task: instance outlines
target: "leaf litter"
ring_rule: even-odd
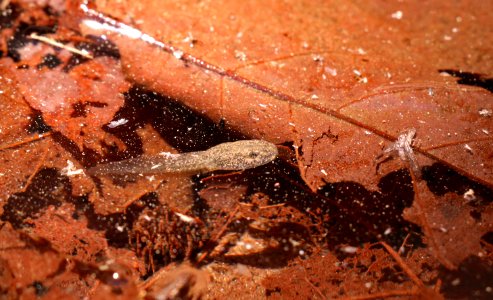
[[[461,3],[450,5],[427,4],[432,12],[445,9],[453,18],[439,25],[415,7],[380,9],[348,3],[336,7],[317,4],[315,15],[298,6],[282,7],[290,12],[271,19],[245,4],[183,6],[175,3],[165,7],[160,1],[148,1],[145,8],[128,3],[81,3],[70,1],[66,5],[39,7],[13,1],[2,12],[1,104],[6,117],[2,121],[2,159],[1,242],[2,293],[15,296],[70,297],[176,298],[225,297],[318,298],[455,297],[461,294],[485,299],[491,296],[492,167],[491,119],[490,66],[478,53],[489,47],[464,35],[439,35],[452,23],[452,33],[477,30],[476,24],[488,23],[484,10],[464,9]],[[89,177],[84,171],[97,164],[166,151],[196,151],[249,136],[278,143],[283,155],[272,164],[248,171],[187,176]],[[412,28],[430,22],[434,27],[423,35],[436,44],[425,48],[429,56],[414,52],[425,39]],[[389,11],[394,32],[379,25]],[[15,265],[22,255],[33,257],[32,265]],[[382,47],[378,41],[386,37],[401,47]],[[365,38],[364,22],[380,38]],[[272,20],[260,30],[250,25],[265,19]],[[350,11],[357,12],[361,18],[339,19]],[[476,284],[467,284],[467,274],[476,274]],[[399,159],[378,158],[397,151]],[[449,51],[436,53],[447,42]],[[199,23],[204,15],[216,16]],[[457,67],[475,72],[453,71]],[[162,18],[151,17],[161,11]],[[305,24],[297,16],[306,16]]]

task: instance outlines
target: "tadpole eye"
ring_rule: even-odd
[[[259,154],[256,152],[250,152],[249,155],[250,158],[256,158]]]

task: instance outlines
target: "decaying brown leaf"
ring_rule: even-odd
[[[421,7],[409,5],[404,18],[401,11],[373,15],[372,7],[364,11],[358,4],[337,4],[337,10],[354,13],[351,19],[341,20],[320,17],[336,14],[325,9],[336,5],[309,2],[317,13],[304,15],[302,22],[294,18],[303,7],[294,4],[281,7],[273,2],[262,3],[262,10],[255,10],[256,3],[241,3],[186,5],[148,1],[146,7],[130,4],[117,5],[118,9],[107,3],[97,3],[98,12],[83,5],[87,18],[80,27],[87,32],[103,34],[118,33],[114,40],[120,47],[127,76],[138,83],[180,100],[215,120],[224,120],[228,125],[249,135],[278,142],[291,142],[295,145],[300,172],[305,182],[316,192],[327,182],[354,181],[374,190],[382,175],[399,167],[410,167],[407,163],[397,160],[388,162],[377,172],[376,159],[403,134],[410,130],[416,133],[411,156],[408,160],[420,166],[441,163],[482,184],[493,187],[492,142],[493,123],[491,117],[493,94],[483,89],[457,85],[454,78],[438,71],[445,66],[467,68],[468,62],[460,59],[464,53],[476,53],[472,47],[465,49],[463,42],[466,37],[455,33],[459,30],[476,30],[477,18],[485,21],[486,14],[464,13],[463,8],[466,4],[446,5],[448,15],[445,22],[436,26],[435,31],[419,32],[409,25],[424,17],[423,11],[438,12],[445,8],[436,3]],[[105,16],[96,12],[123,19],[121,10],[140,20],[135,26],[139,31],[118,22],[100,27],[94,22],[105,22]],[[447,248],[440,251],[443,263],[452,268],[465,257],[455,255]],[[443,199],[418,188],[416,197],[429,199],[435,205]],[[250,26],[259,20],[272,20],[263,28]],[[205,25],[197,20],[205,15],[212,16]],[[491,64],[485,61],[482,72],[491,72]],[[440,238],[424,230],[430,242]],[[284,11],[272,19],[270,11]],[[476,236],[474,244],[478,247],[481,234]],[[448,28],[452,33],[439,34]],[[454,17],[459,11],[465,16]],[[366,24],[362,28],[355,20]],[[163,67],[155,69],[156,62]]]

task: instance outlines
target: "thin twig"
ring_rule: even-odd
[[[52,135],[52,132],[48,132],[44,133],[32,136],[29,137],[20,141],[5,145],[0,146],[0,151],[6,150],[7,149],[14,148],[20,146],[24,144],[30,143],[30,142],[39,140]]]
[[[385,248],[398,264],[411,279],[413,282],[421,288],[424,287],[424,284],[417,276],[409,267],[399,255],[399,254],[392,249],[388,244],[384,242],[380,242],[381,245]]]
[[[228,219],[221,229],[220,230],[212,240],[217,241],[223,234],[226,230],[229,225],[232,221],[239,210],[239,206],[236,206],[235,210],[231,213]],[[207,251],[201,255],[197,261],[197,264],[200,264],[210,253],[210,251]]]
[[[53,46],[56,47],[64,49],[68,51],[79,55],[85,57],[89,59],[93,59],[94,58],[88,51],[83,49],[81,50],[76,48],[59,42],[51,38],[43,36],[38,35],[35,33],[31,33],[29,37],[29,38],[43,42]]]
[[[379,293],[371,294],[372,295],[357,296],[342,298],[340,299],[355,300],[359,300],[376,299],[380,299],[399,296],[413,296],[417,294],[417,290],[411,289],[413,290],[399,290],[387,291]]]

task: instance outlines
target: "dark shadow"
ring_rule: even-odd
[[[458,78],[457,83],[467,85],[480,87],[489,91],[493,93],[493,78],[488,78],[483,75],[475,73],[467,72],[461,70],[445,69],[440,69],[439,72],[444,72],[449,74],[457,78]]]
[[[482,259],[475,256],[471,256],[463,261],[459,266],[457,270],[449,270],[443,267],[439,271],[439,277],[442,281],[442,285],[440,291],[446,299],[493,299],[493,291],[492,287],[493,283],[493,265],[490,259]]]

